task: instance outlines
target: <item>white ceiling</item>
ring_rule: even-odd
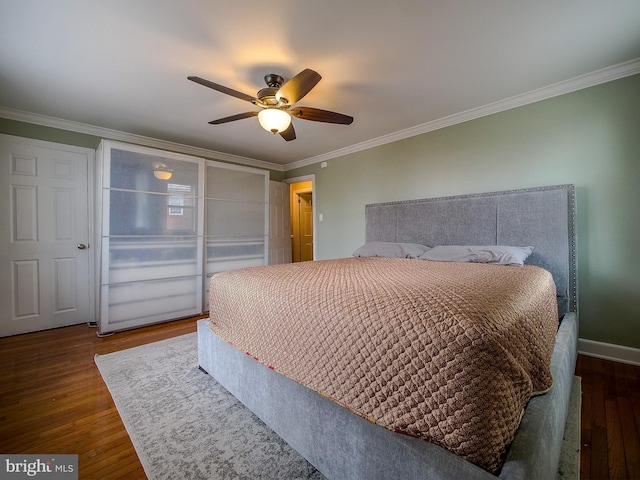
[[[640,0],[272,0],[268,1],[242,0],[0,0],[0,112],[21,111],[284,165],[343,152],[401,132],[419,131],[419,127],[605,69],[640,60]],[[196,75],[254,96],[264,86],[263,75],[276,72],[287,79],[305,68],[316,69],[324,78],[299,104],[348,114],[356,118],[350,127],[293,119],[298,139],[288,142],[263,130],[255,117],[221,125],[208,125],[210,120],[255,109],[251,104],[188,81],[187,76]]]

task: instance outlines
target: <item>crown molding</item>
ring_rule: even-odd
[[[0,106],[0,117],[23,122],[85,134],[107,139],[114,140],[191,155],[237,164],[278,171],[284,171],[284,166],[256,159],[226,153],[154,138],[81,123],[29,112],[22,111]]]
[[[462,112],[426,123],[337,150],[284,165],[286,171],[321,162],[412,137],[515,108],[605,83],[640,73],[640,58],[631,61],[615,65],[545,87],[483,106]]]
[[[522,106],[598,85],[640,73],[640,58],[599,70],[545,87],[483,106],[462,112],[343,148],[283,165],[207,149],[86,124],[0,106],[0,117],[55,128],[151,147],[243,165],[278,171],[287,171],[336,158],[437,130]]]

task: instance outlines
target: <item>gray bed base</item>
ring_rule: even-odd
[[[214,334],[205,318],[198,322],[198,354],[200,366],[329,479],[339,480],[417,479],[495,480],[495,476],[438,446],[420,439],[396,433],[376,425],[353,413],[315,392],[272,370],[226,343]],[[503,479],[531,479],[548,480],[556,478],[575,364],[575,352],[577,341],[577,325],[575,313],[566,314],[561,326],[552,363],[554,387],[548,394],[531,399],[499,477]]]
[[[198,321],[198,364],[329,479],[341,480],[412,479],[518,479],[547,480],[556,478],[577,353],[578,326],[575,251],[575,206],[573,185],[555,187],[372,205],[367,206],[367,241],[397,241],[430,244],[491,244],[534,245],[538,254],[532,261],[550,270],[556,280],[559,306],[563,314],[552,359],[553,389],[548,393],[531,399],[501,471],[497,477],[434,444],[394,432],[373,424],[313,391],[270,369],[218,338],[210,328],[206,319]],[[450,224],[451,229],[441,228],[442,223]],[[407,227],[415,233],[402,233]],[[494,235],[486,234],[493,227]]]

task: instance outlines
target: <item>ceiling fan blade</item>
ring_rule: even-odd
[[[227,87],[223,86],[202,78],[195,76],[189,76],[188,79],[194,82],[220,92],[249,102],[253,102],[256,98],[251,96]]]
[[[310,92],[321,79],[321,75],[310,69],[305,69],[292,78],[283,85],[275,95],[278,100],[285,99],[288,104],[293,104],[303,98],[306,94]]]
[[[291,141],[296,139],[296,136],[293,124],[292,122],[287,129],[282,132],[280,132],[280,135],[287,141]]]
[[[210,124],[216,125],[230,122],[243,119],[257,116],[259,112],[252,111],[246,112],[222,118],[208,122]]]
[[[353,122],[353,117],[346,115],[330,111],[309,107],[295,107],[289,110],[289,113],[297,118],[313,121],[320,122],[349,125]]]

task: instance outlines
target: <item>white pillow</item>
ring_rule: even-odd
[[[527,258],[533,252],[534,247],[529,246],[525,247],[507,246],[470,246],[448,245],[438,245],[420,255],[419,259],[435,261],[484,263],[506,265],[517,265],[522,266]]]
[[[406,243],[380,242],[368,242],[357,249],[353,252],[353,256],[358,257],[375,257],[398,258],[416,258],[428,251],[430,247],[418,244]]]

